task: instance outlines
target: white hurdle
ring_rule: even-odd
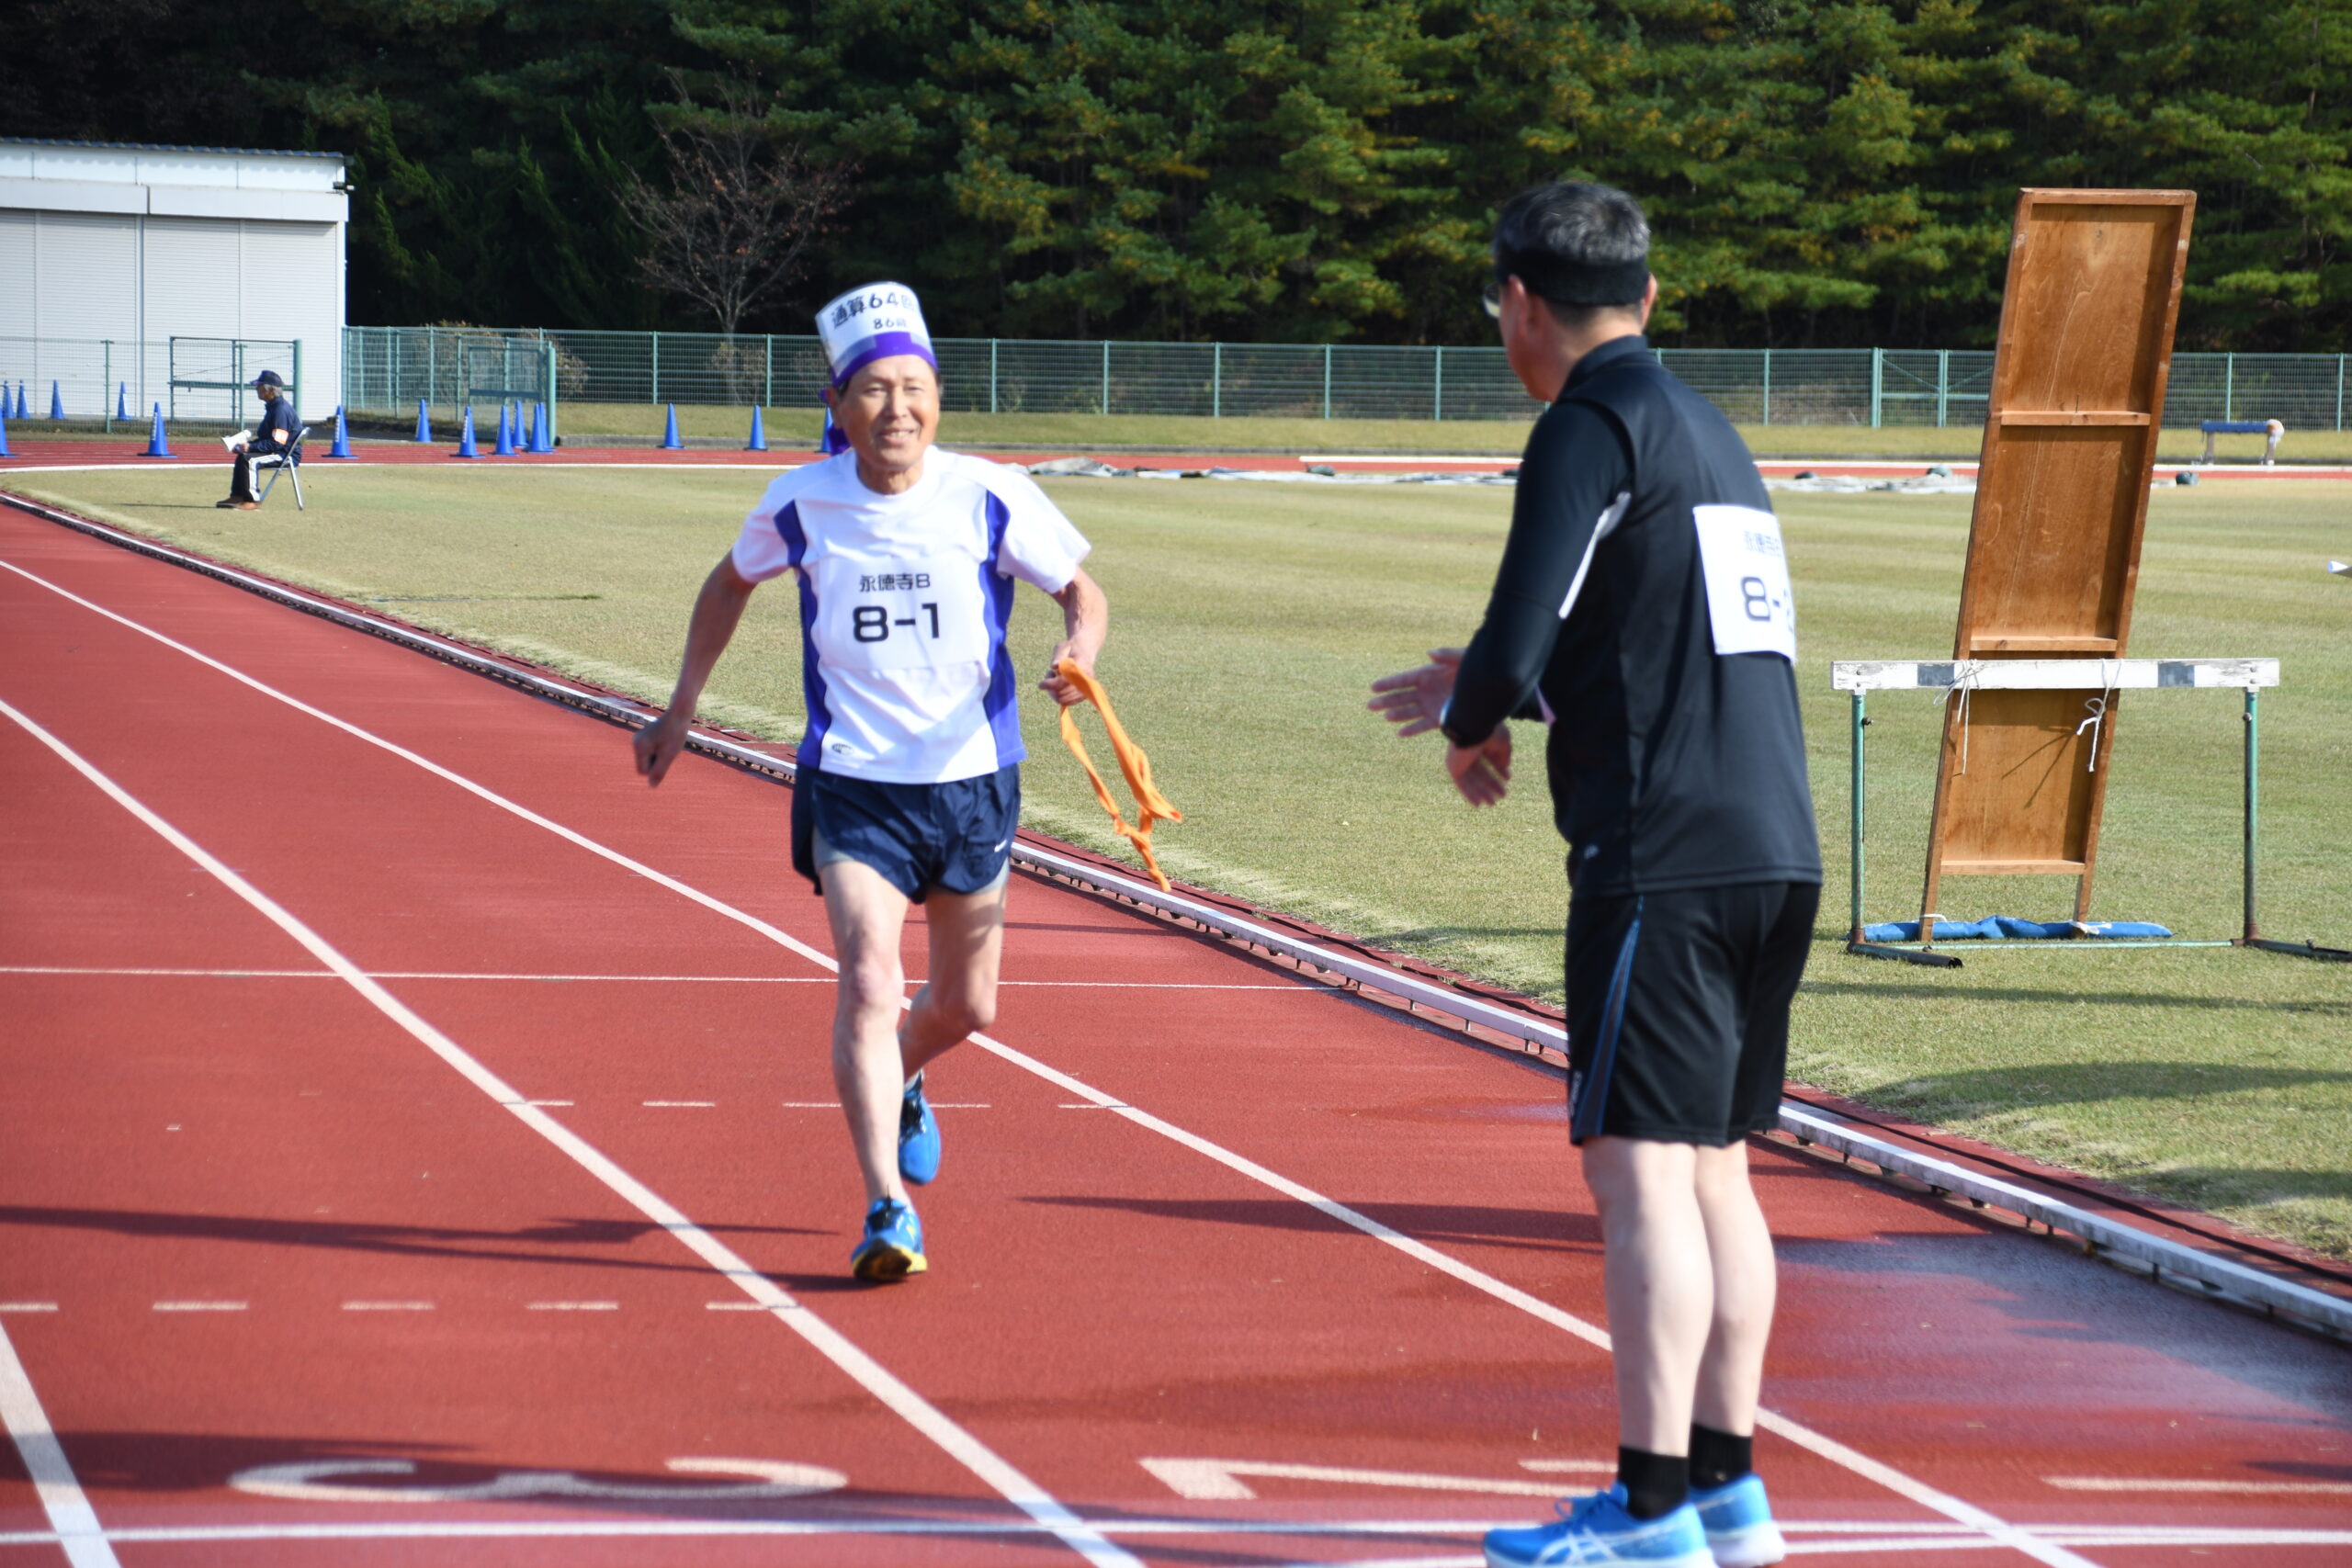
[[[2099,940],[2099,946],[2243,946],[2323,959],[2352,960],[2352,952],[2260,937],[2256,918],[2259,690],[2280,684],[2279,661],[2264,658],[2112,659],[2111,658],[1920,660],[1839,660],[1831,665],[1831,689],[1849,694],[1851,701],[1851,750],[1849,831],[1849,953],[1940,967],[1960,967],[1960,958],[1927,944],[1864,941],[1864,777],[1867,694],[1872,691],[1936,691],[1955,695],[1981,690],[2079,690],[2088,692],[2180,689],[2240,690],[2244,694],[2243,925],[2241,935],[2223,942],[2176,938]],[[1971,948],[1996,949],[2007,944],[1998,940],[1970,939]]]

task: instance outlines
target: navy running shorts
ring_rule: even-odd
[[[1808,955],[1820,890],[1814,883],[1763,883],[1627,895],[1572,896],[1566,940],[1572,1140],[1615,1136],[1719,1147],[1775,1125],[1785,1072],[1790,1008]]]
[[[792,864],[821,892],[822,866],[840,860],[852,860],[876,870],[910,901],[920,904],[934,886],[958,895],[983,892],[1005,875],[1020,812],[1019,766],[1011,763],[990,774],[932,784],[886,783],[821,773],[803,764],[795,780],[791,811]]]

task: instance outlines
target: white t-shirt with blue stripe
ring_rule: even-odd
[[[1027,475],[984,459],[933,448],[918,484],[899,495],[877,494],[860,481],[853,451],[790,471],[774,481],[747,517],[731,556],[737,570],[752,582],[798,572],[804,685],[808,723],[797,761],[820,772],[891,783],[934,784],[984,775],[1024,758],[1005,632],[1016,577],[1053,594],[1066,589],[1091,547]]]

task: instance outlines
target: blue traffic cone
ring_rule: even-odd
[[[514,436],[514,424],[509,405],[502,404],[492,456],[514,456],[516,450]]]
[[[14,417],[21,421],[29,417],[24,381],[20,380],[17,387],[15,405]]]
[[[5,409],[0,407],[0,457],[6,457],[14,456],[7,444],[6,434]],[[0,397],[0,405],[5,405],[6,400]]]
[[[62,422],[65,416],[59,382],[53,378],[50,417],[51,421]]]
[[[345,407],[339,404],[335,415],[334,436],[328,457],[356,460],[356,455],[351,448],[348,435]]]
[[[426,401],[421,398],[419,403],[416,428],[413,441],[418,444],[429,444],[433,441]]]
[[[535,402],[528,447],[529,452],[543,454],[554,451],[548,408],[544,401]]]
[[[662,449],[677,450],[684,447],[680,436],[674,402],[668,406],[665,434],[662,446]]]
[[[469,404],[464,407],[459,446],[454,456],[460,458],[478,458],[482,456],[477,448],[472,409]]]
[[[127,411],[127,382],[119,383],[118,404],[115,418],[119,421],[127,422],[129,417]]]
[[[175,459],[177,455],[169,450],[160,402],[153,403],[150,444],[142,456],[153,458]]]
[[[759,406],[753,405],[746,450],[752,451],[764,451],[769,450],[763,429],[763,412]]]

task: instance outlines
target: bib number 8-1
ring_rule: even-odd
[[[921,623],[914,615],[892,620],[887,608],[877,605],[860,605],[854,610],[852,629],[854,638],[861,643],[878,643],[889,639],[893,626],[917,629]],[[925,602],[916,607],[928,615],[928,636],[935,641],[941,635],[939,606],[935,602]]]

